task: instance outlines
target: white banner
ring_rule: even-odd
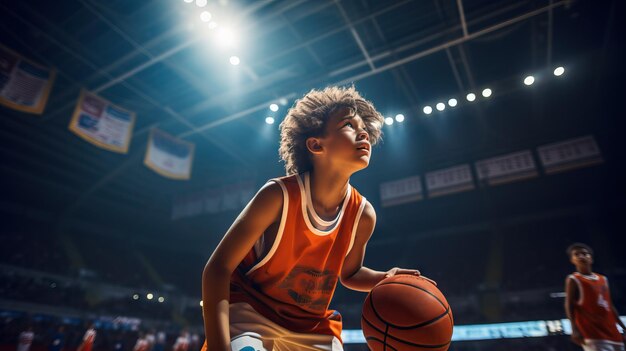
[[[545,145],[537,148],[538,153],[545,171],[549,174],[577,168],[586,167],[604,162],[601,153],[601,152],[593,136],[586,136],[581,138],[571,139],[566,141]]]
[[[21,55],[1,45],[0,46],[0,104],[19,111],[37,114],[43,113],[56,75],[56,70],[42,66],[22,57]]]
[[[380,186],[380,193],[382,206],[386,207],[420,200],[423,198],[421,181],[419,176],[414,176],[393,181],[381,183]]]
[[[144,161],[146,166],[162,176],[173,179],[185,180],[190,179],[195,146],[194,144],[174,137],[162,131],[156,129],[152,129]]]
[[[95,145],[108,150],[121,153],[127,153],[135,120],[135,114],[131,112],[118,107],[112,104],[108,101],[92,93],[82,90],[80,97],[69,125],[69,129],[82,138]]]
[[[470,190],[474,188],[473,178],[470,169],[469,165],[465,164],[444,169],[434,171],[426,173],[426,185],[429,197],[435,197],[448,194]]]
[[[518,152],[509,154],[482,160],[475,163],[479,184],[483,184],[492,185],[505,183],[528,178],[536,177],[538,174],[535,163],[530,150]]]

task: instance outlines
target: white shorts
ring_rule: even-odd
[[[231,349],[234,351],[288,351],[311,350],[338,351],[343,351],[343,346],[337,337],[329,335],[298,333],[287,329],[277,324],[258,313],[248,303],[234,303],[230,305],[230,321]]]
[[[584,351],[625,351],[624,344],[612,341],[602,340],[594,340],[586,339],[582,347]]]

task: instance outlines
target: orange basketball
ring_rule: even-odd
[[[370,291],[363,305],[361,324],[369,349],[375,351],[416,351],[420,350],[437,351],[443,351],[448,350],[452,336],[453,319],[450,307],[446,299],[435,285],[422,277],[410,275],[397,275],[383,280]]]

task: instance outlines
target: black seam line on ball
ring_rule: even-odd
[[[433,323],[442,318],[449,313],[450,307],[446,306],[435,296],[426,290],[409,284],[399,283],[389,283],[381,285],[400,284],[410,286],[423,291],[427,293],[432,296],[439,302],[440,302],[445,309],[445,311],[440,315],[431,320],[414,325],[410,326],[400,326],[387,322],[377,311],[374,305],[373,300],[374,290],[371,291],[369,295],[370,305],[373,311],[379,320],[395,328],[404,330],[417,328]]]
[[[383,341],[378,338],[374,337],[366,337],[366,341],[371,340],[373,340],[379,342],[384,345],[385,345],[389,348],[394,351],[397,351],[397,349],[391,346],[385,344]]]
[[[436,345],[418,344],[409,342],[398,338],[393,336],[394,335],[387,335],[387,337],[396,341],[409,345],[418,347],[431,348],[436,348],[443,347],[450,344],[450,342],[448,342],[444,344]],[[380,333],[384,333],[384,332],[375,326],[368,320],[365,318],[363,318],[364,321],[373,328]],[[366,340],[373,339],[378,341],[383,342],[383,341],[374,337],[366,337]]]
[[[393,327],[397,329],[403,330],[416,329],[433,323],[439,320],[449,314],[449,309],[446,309],[442,314],[428,321],[423,322],[415,325],[409,326],[399,326],[392,324],[388,324]]]
[[[389,325],[387,324],[385,329],[384,338],[384,342],[383,351],[386,351],[387,349],[387,339],[389,327]]]

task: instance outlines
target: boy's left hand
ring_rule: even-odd
[[[424,276],[422,276],[420,271],[415,269],[406,269],[395,267],[386,272],[385,277],[386,278],[387,278],[400,274],[404,274],[420,276],[434,284],[436,287],[437,283],[435,281]]]

